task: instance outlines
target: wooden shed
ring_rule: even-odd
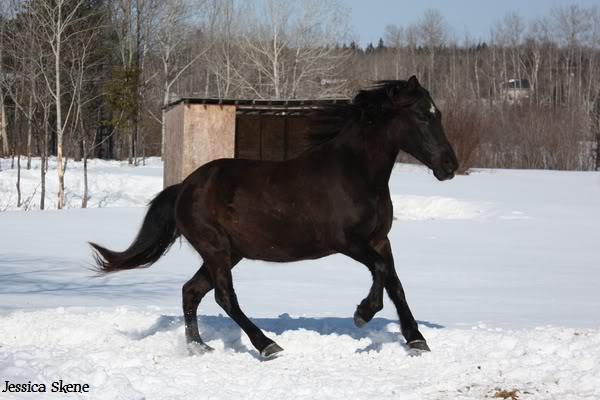
[[[237,158],[267,160],[283,160],[295,157],[306,149],[306,117],[310,111],[328,104],[346,102],[350,99],[304,100],[236,100],[200,98],[180,98],[169,104],[166,109],[166,138],[164,160],[164,187],[180,182],[198,167],[212,160],[222,158]]]

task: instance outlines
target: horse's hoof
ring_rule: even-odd
[[[408,352],[410,356],[419,356],[424,353],[429,352],[431,351],[427,344],[425,340],[415,340],[409,343],[408,344],[409,348]]]
[[[353,319],[355,324],[358,328],[360,328],[364,327],[367,323],[367,321],[366,321],[359,315],[358,311],[359,310],[355,311]]]
[[[190,355],[195,356],[193,355],[199,356],[214,351],[214,349],[205,343],[193,342],[188,342],[187,345],[188,351]]]
[[[283,348],[282,348],[274,342],[267,346],[260,352],[261,356],[265,357],[266,358],[271,358],[273,357],[283,350]]]

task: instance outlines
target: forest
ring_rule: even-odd
[[[600,8],[569,5],[544,10],[536,20],[526,20],[516,12],[499,17],[486,38],[476,38],[449,25],[440,11],[431,8],[412,24],[381,26],[381,40],[361,46],[350,25],[350,10],[339,0],[0,0],[0,158],[7,160],[0,168],[31,168],[31,158],[41,158],[40,183],[43,197],[48,157],[55,157],[59,184],[59,209],[64,198],[64,175],[70,159],[85,162],[91,158],[123,160],[136,166],[150,156],[162,155],[165,131],[165,106],[180,96],[255,99],[347,98],[378,80],[403,79],[415,74],[443,112],[443,125],[458,154],[463,174],[473,167],[578,170],[600,170]]]

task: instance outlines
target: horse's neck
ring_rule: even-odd
[[[332,141],[335,148],[346,154],[345,158],[350,160],[354,165],[361,165],[365,173],[365,177],[378,186],[387,185],[399,151],[398,146],[390,141],[384,127],[379,127],[367,125],[358,125],[343,131],[336,137]]]

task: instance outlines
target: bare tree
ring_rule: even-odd
[[[504,17],[503,21],[504,29],[504,33],[508,42],[508,45],[510,49],[512,68],[514,78],[520,79],[522,78],[521,69],[522,62],[521,51],[522,38],[524,31],[524,20],[517,12],[511,12]]]
[[[424,14],[419,24],[419,29],[423,44],[428,49],[430,58],[428,80],[428,84],[429,90],[433,91],[434,90],[435,58],[436,50],[445,44],[448,32],[447,24],[443,16],[439,10],[435,9],[427,9]]]
[[[215,21],[212,25],[210,41],[212,45],[203,61],[206,66],[206,75],[204,91],[204,95],[208,98],[210,91],[211,76],[214,87],[215,95],[220,98],[226,98],[235,95],[236,91],[239,87],[236,83],[236,73],[244,75],[244,71],[239,71],[237,66],[243,65],[236,45],[241,35],[242,22],[244,13],[242,9],[236,6],[235,0],[222,0],[212,3],[210,19]]]
[[[42,139],[40,158],[40,183],[41,187],[40,198],[40,209],[45,210],[46,184],[46,176],[48,168],[48,152],[50,133],[50,114],[53,103],[53,99],[48,91],[46,90],[41,92],[36,92],[35,102],[40,105],[42,112],[41,120],[37,127],[41,131]],[[38,86],[42,87],[44,86],[40,85]]]
[[[526,39],[526,52],[525,56],[528,68],[526,68],[526,72],[534,90],[530,101],[540,104],[541,99],[538,91],[540,70],[542,66],[542,59],[544,48],[550,40],[548,29],[548,23],[546,19],[540,18],[531,22],[529,28],[528,35]]]
[[[245,32],[239,43],[239,50],[247,61],[234,71],[242,86],[256,97],[295,98],[314,91],[314,85],[320,85],[323,80],[333,83],[342,83],[335,74],[350,54],[342,49],[336,48],[336,44],[346,34],[348,15],[344,8],[336,2],[325,2],[314,0],[304,0],[300,1],[288,0],[279,1],[267,0],[255,20],[248,24],[249,32]],[[250,78],[241,72],[242,69],[254,71]],[[338,86],[332,91],[338,91]]]
[[[9,145],[7,131],[6,111],[5,108],[5,94],[3,90],[0,94],[0,140],[2,143],[2,155],[9,155]]]
[[[38,139],[38,154],[40,158],[40,209],[45,210],[46,190],[46,176],[48,168],[48,153],[51,133],[50,120],[53,106],[55,107],[55,99],[45,78],[41,71],[51,71],[53,67],[52,60],[48,52],[48,47],[44,41],[38,40],[37,33],[36,17],[32,11],[33,4],[25,4],[21,10],[19,0],[14,0],[14,9],[20,11],[21,29],[15,33],[12,39],[13,45],[11,51],[11,56],[15,62],[14,73],[24,83],[24,87],[28,87],[27,96],[20,97],[16,93],[12,94],[15,105],[26,116],[28,133],[27,142],[28,167],[30,166],[32,149],[31,144],[34,129],[37,133]]]
[[[92,109],[86,114],[88,104],[97,100],[100,96],[96,87],[98,83],[98,77],[96,76],[102,56],[94,53],[100,42],[101,28],[104,23],[105,17],[104,13],[98,10],[91,10],[86,21],[86,29],[69,43],[68,53],[70,61],[70,67],[68,71],[68,78],[73,95],[73,100],[75,104],[75,112],[73,120],[74,133],[73,140],[77,147],[81,146],[82,150],[84,183],[84,192],[82,196],[82,208],[86,208],[88,200],[88,162],[89,153],[94,146],[95,136],[92,140],[91,146],[88,142],[89,126],[88,117],[95,117],[95,113]]]
[[[63,153],[63,146],[65,133],[74,113],[76,105],[76,95],[63,91],[64,65],[64,52],[68,45],[80,35],[86,31],[85,21],[89,15],[83,14],[79,12],[86,0],[32,0],[29,4],[29,9],[36,23],[37,28],[34,32],[37,40],[45,44],[49,50],[38,55],[36,62],[50,94],[53,99],[55,107],[56,129],[56,150],[58,181],[58,197],[57,206],[60,210],[65,204]],[[48,68],[47,59],[51,60],[53,68]]]
[[[590,26],[590,21],[589,16],[585,10],[574,4],[568,6],[552,9],[553,27],[557,42],[568,50],[564,54],[564,68],[566,71],[566,91],[565,95],[568,103],[572,105],[575,100],[573,94],[581,92],[581,69],[576,66],[582,62],[582,50],[583,45],[586,41]]]
[[[112,19],[111,24],[117,39],[116,45],[120,66],[115,69],[113,79],[117,91],[113,95],[113,107],[116,112],[124,115],[120,128],[124,131],[126,150],[122,152],[122,144],[119,142],[119,157],[123,158],[125,151],[130,164],[137,164],[137,147],[141,129],[142,115],[144,96],[148,84],[156,75],[147,76],[146,61],[149,52],[155,47],[160,7],[172,3],[155,0],[115,0],[111,3],[112,9]],[[174,25],[171,29],[178,29]]]
[[[191,3],[186,0],[174,0],[162,3],[158,17],[159,25],[157,36],[158,48],[162,68],[160,76],[163,90],[162,97],[162,111],[160,120],[161,128],[161,155],[164,154],[165,148],[166,125],[165,108],[170,100],[172,88],[182,74],[205,54],[210,47],[210,43],[205,43],[202,49],[194,48],[194,53],[185,52],[185,46],[189,43],[187,39],[193,31],[189,27],[190,17],[194,16],[197,24],[198,14],[192,14],[191,9],[200,10],[205,6],[204,1],[198,0]]]
[[[19,14],[18,21],[19,30],[15,32],[10,32],[7,42],[11,44],[5,48],[12,65],[11,73],[2,81],[4,90],[11,99],[16,108],[21,112],[26,121],[27,127],[26,154],[27,156],[27,170],[31,168],[33,129],[36,104],[34,100],[38,84],[37,79],[39,73],[34,61],[33,56],[38,48],[33,32],[35,28],[33,19],[29,13],[18,13],[22,10],[20,2],[13,0],[11,3],[11,12],[13,20],[16,20],[15,15]],[[21,87],[19,96],[16,92],[17,87]]]
[[[405,33],[403,27],[395,24],[390,24],[385,27],[384,35],[385,41],[390,49],[393,56],[394,75],[394,79],[398,80],[405,76],[405,72],[403,70],[403,48],[405,44]]]
[[[0,80],[4,85],[6,78],[3,66],[4,64],[5,32],[6,19],[8,6],[6,1],[2,0],[0,3]],[[5,91],[0,86],[0,141],[2,145],[0,155],[5,155],[9,154],[6,116],[5,103]]]

